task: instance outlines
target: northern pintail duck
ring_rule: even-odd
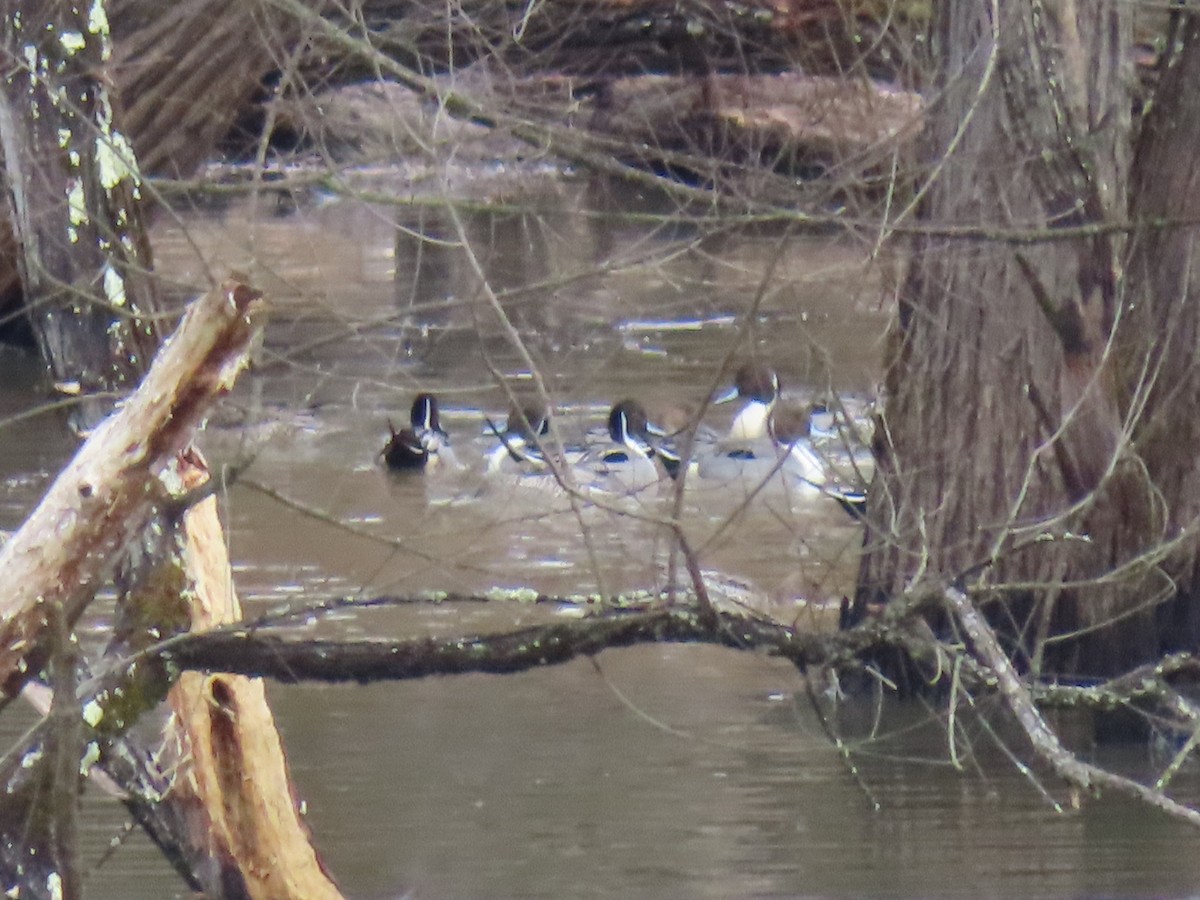
[[[545,406],[535,401],[526,401],[522,403],[514,403],[502,427],[494,425],[489,419],[487,425],[501,443],[486,455],[486,469],[488,473],[494,473],[506,468],[545,469],[547,465],[541,439],[549,434],[550,413]]]
[[[772,410],[767,421],[767,432],[776,450],[788,455],[783,467],[802,481],[819,486],[825,483],[827,475],[827,466],[810,442],[811,418],[817,407],[801,407],[780,404]]]
[[[841,483],[828,460],[815,449],[811,441],[813,416],[827,412],[824,404],[816,403],[805,409],[782,405],[773,410],[768,422],[768,430],[777,450],[787,454],[783,469],[798,480],[800,484],[836,500],[846,512],[855,517],[861,517],[865,511],[866,501],[865,491]]]
[[[713,402],[718,404],[728,402],[739,398],[745,401],[743,407],[736,415],[730,429],[729,441],[757,441],[768,437],[768,420],[779,398],[781,388],[778,376],[771,368],[759,363],[746,363],[739,368],[735,375],[734,383],[730,388],[714,397]]]
[[[709,447],[717,443],[717,435],[709,428],[700,423],[698,408],[688,404],[659,404],[647,412],[647,431],[655,451],[657,460],[672,479],[679,479],[682,473],[684,447],[690,446],[689,457],[689,471],[694,474],[697,448],[701,446]]]
[[[389,420],[391,435],[379,455],[389,469],[402,471],[423,469],[444,450],[448,450],[449,438],[441,428],[437,400],[432,393],[420,393],[415,398],[411,408],[409,425],[397,431]]]
[[[698,473],[702,479],[721,482],[734,481],[757,482],[770,477],[780,466],[775,447],[770,435],[769,422],[780,396],[780,380],[772,369],[760,363],[745,363],[738,369],[731,387],[713,396],[714,405],[741,399],[745,403],[735,416],[727,436],[699,458]]]
[[[637,400],[625,399],[612,406],[607,422],[607,427],[610,444],[591,455],[590,466],[593,486],[603,489],[624,492],[643,488],[658,482],[662,475],[671,474],[671,468],[678,470],[679,457],[664,451],[653,436],[656,431],[649,421],[644,407]]]
[[[789,488],[805,496],[830,495],[851,514],[860,515],[865,505],[864,493],[840,483],[828,461],[814,446],[810,438],[813,414],[826,412],[822,403],[804,407],[780,402],[781,386],[777,374],[767,366],[757,363],[747,363],[737,370],[734,387],[714,398],[714,402],[725,402],[737,398],[745,399],[745,404],[735,417],[728,435],[716,453],[700,462],[700,476],[715,480],[741,479],[748,482],[759,482],[781,471]]]

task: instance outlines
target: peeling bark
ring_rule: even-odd
[[[198,455],[181,451],[210,402],[230,385],[258,325],[259,296],[243,286],[230,284],[198,301],[153,365],[142,386],[116,414],[102,424],[0,556],[0,571],[25,590],[10,595],[3,628],[8,690],[14,690],[41,664],[50,610],[66,610],[74,621],[114,558],[147,527],[170,532],[179,496],[200,488],[210,476]],[[335,898],[341,896],[320,865],[297,810],[282,749],[260,681],[230,675],[213,678],[185,673],[170,695],[175,712],[168,740],[178,751],[169,781],[130,760],[119,738],[141,713],[154,706],[174,671],[145,662],[111,671],[83,697],[89,749],[83,769],[99,761],[127,787],[131,809],[209,895],[263,898]],[[183,529],[150,546],[162,545],[121,604],[122,629],[108,653],[136,652],[150,641],[189,625],[199,630],[240,618],[215,499],[209,496],[183,514]],[[0,806],[0,854],[6,887],[19,883],[34,896],[53,895],[45,886],[63,870],[47,842],[56,836],[49,820],[35,813],[48,807],[43,798],[62,788],[72,798],[79,778],[79,754],[71,756],[71,778],[53,765],[53,733],[43,726],[0,773],[9,801]],[[47,523],[70,525],[48,537]],[[180,610],[180,596],[191,602]]]
[[[193,842],[206,850],[211,866],[200,875],[207,891],[214,896],[243,896],[265,900],[332,900],[342,897],[317,858],[296,804],[282,746],[260,680],[236,675],[205,676],[189,671],[174,686],[169,697],[174,713],[166,738],[169,747],[174,746],[183,776],[175,780],[170,801],[182,810]],[[187,593],[194,633],[242,618],[214,497],[207,497],[186,514],[188,541],[184,562],[193,586]],[[210,476],[200,460],[196,459],[183,472],[184,489],[199,488]]]
[[[70,677],[56,677],[51,722],[11,757],[2,773],[6,802],[0,805],[0,841],[3,889],[22,886],[23,896],[64,896],[73,881],[62,844],[71,842],[47,797],[74,805],[80,778],[97,759],[103,735],[120,734],[142,710],[128,694],[92,700],[81,713],[74,689],[74,665],[62,645],[70,646],[72,626],[112,566],[157,512],[170,507],[170,494],[163,481],[213,401],[231,385],[259,325],[259,294],[232,282],[198,300],[152,366],[138,391],[94,432],[23,525],[0,550],[0,571],[8,588],[0,602],[0,680],[9,699],[52,658]],[[87,723],[87,749],[81,753],[78,740],[68,741],[54,720],[68,718],[77,738]]]
[[[0,550],[0,569],[14,587],[0,602],[0,690],[9,699],[52,660],[56,692],[50,720],[4,775],[11,802],[2,806],[4,886],[34,896],[79,895],[74,818],[80,772],[116,748],[119,737],[154,700],[167,679],[157,669],[138,673],[120,688],[93,696],[82,710],[90,738],[84,754],[71,628],[101,583],[119,561],[121,631],[110,649],[135,648],[148,638],[239,616],[213,500],[186,513],[184,529],[176,530],[181,492],[208,477],[202,461],[184,452],[209,405],[233,383],[258,324],[259,294],[244,286],[228,283],[196,303],[130,400],[109,418],[99,421],[115,393],[133,386],[158,341],[148,247],[140,218],[142,182],[131,142],[117,128],[109,85],[98,76],[112,55],[103,1],[87,7],[33,3],[5,21],[5,44],[16,67],[0,95],[0,129],[26,296],[40,305],[34,328],[60,392],[83,395],[79,423],[96,430],[18,533]],[[214,705],[180,702],[175,713],[188,743],[177,769],[187,775],[164,802],[174,816],[155,816],[147,807],[163,800],[162,792],[130,798],[162,843],[180,847],[191,877],[213,896],[338,897],[322,870],[298,817],[279,741],[260,683],[226,679]],[[213,116],[152,105],[140,109],[164,131],[155,141],[158,159],[208,153],[215,133],[198,145],[189,122],[213,128]],[[148,91],[207,90],[215,72],[163,57],[163,46],[152,46],[150,71],[168,64],[182,79],[159,79]],[[157,18],[174,26],[199,10],[230,13],[223,27],[244,29],[248,5],[195,1]],[[223,85],[242,80],[271,49],[265,41],[246,54],[243,41],[221,41],[242,65],[227,64]],[[127,59],[117,61],[127,73],[139,69]],[[183,837],[168,831],[183,819]],[[220,53],[205,64],[223,66]]]
[[[120,409],[99,426],[15,535],[0,550],[0,568],[9,587],[0,600],[0,681],[5,699],[15,696],[25,682],[37,674],[46,660],[46,607],[60,605],[68,622],[73,624],[111,569],[115,560],[171,497],[158,479],[185,448],[212,402],[230,387],[260,322],[259,294],[244,285],[229,282],[194,303],[173,338],[155,360],[140,389]]]

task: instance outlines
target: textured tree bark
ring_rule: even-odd
[[[157,480],[189,443],[212,402],[231,385],[260,322],[259,294],[245,286],[231,283],[209,293],[195,304],[134,395],[96,430],[13,537],[0,548],[0,568],[8,586],[0,598],[0,681],[4,697],[13,697],[27,680],[38,673],[45,659],[46,606],[60,605],[73,623],[123,550],[133,542],[158,508],[169,504],[170,494]]]
[[[24,3],[21,14],[4,17],[4,49],[14,68],[0,90],[0,142],[7,171],[6,192],[19,252],[17,265],[40,350],[60,391],[68,395],[84,395],[75,421],[86,428],[99,422],[112,401],[86,399],[136,384],[159,340],[154,293],[147,276],[150,256],[141,218],[139,173],[128,141],[114,121],[112,93],[98,74],[111,54],[111,41],[102,1],[88,13],[69,4]]]
[[[197,302],[138,389],[120,411],[104,421],[54,483],[41,503],[0,551],[0,568],[7,588],[0,602],[0,677],[5,697],[12,697],[25,682],[38,675],[51,655],[55,640],[67,634],[104,577],[156,513],[170,505],[170,493],[162,482],[215,398],[232,384],[258,326],[259,295],[242,285],[228,284]],[[6,891],[20,885],[22,896],[71,896],[64,841],[70,841],[45,798],[62,791],[75,803],[83,757],[77,742],[69,745],[60,730],[52,729],[40,740],[9,758],[1,772],[6,800],[0,807],[0,878]],[[54,704],[81,729],[86,719],[93,731],[103,720],[101,705],[82,714],[73,689],[55,678],[55,687],[71,695],[55,697]],[[123,715],[113,711],[111,721],[120,721]],[[153,623],[167,629],[160,618]]]
[[[996,4],[953,2],[942,5],[933,44],[939,58],[938,97],[926,125],[928,178],[919,218],[932,231],[915,239],[912,269],[902,288],[887,372],[888,407],[877,433],[879,472],[871,493],[868,544],[860,572],[859,601],[895,596],[916,577],[961,584],[992,599],[989,614],[1009,620],[1010,649],[1023,665],[1081,674],[1105,674],[1148,659],[1161,648],[1156,606],[1169,596],[1170,582],[1153,555],[1166,536],[1158,492],[1175,490],[1140,458],[1141,407],[1123,379],[1151,351],[1158,334],[1139,325],[1122,303],[1122,242],[1102,227],[1126,219],[1131,150],[1129,8],[1120,2],[1060,3],[1026,2]],[[1183,373],[1160,373],[1164,386]],[[986,235],[1023,232],[1019,240]],[[966,228],[972,240],[949,233]]]
[[[190,174],[207,157],[258,88],[266,74],[286,59],[286,47],[296,39],[296,26],[287,16],[272,15],[260,0],[189,0],[168,4],[147,0],[115,0],[108,4],[112,23],[112,56],[100,60],[89,43],[87,78],[105,72],[119,99],[123,133],[128,136],[145,176],[181,176]],[[11,217],[0,221],[0,334],[19,329],[24,318],[21,279]],[[29,175],[62,153],[55,130],[21,128],[15,148],[3,147],[8,166],[21,165]],[[27,13],[22,35],[13,30],[13,17],[6,17],[5,52],[20,68],[25,35],[35,35],[35,16]],[[31,72],[25,66],[5,83],[4,95],[20,103]],[[43,348],[57,349],[51,337],[42,337],[46,322],[36,319],[32,322]],[[145,247],[138,247],[138,267],[148,267],[149,257]],[[66,384],[76,379],[60,377],[59,365],[51,368],[56,381]],[[93,308],[96,328],[104,324],[101,307]],[[19,234],[29,233],[33,220],[25,228],[17,218]],[[86,286],[99,283],[93,271]],[[55,241],[61,245],[64,235],[56,234]],[[93,366],[111,365],[94,359]]]
[[[1200,442],[1200,318],[1196,310],[1200,292],[1200,229],[1193,224],[1166,229],[1148,228],[1135,235],[1128,269],[1130,334],[1144,340],[1122,343],[1120,356],[1131,402],[1146,401],[1135,443],[1161,496],[1164,539],[1179,539],[1164,566],[1175,587],[1172,602],[1159,612],[1159,631],[1167,648],[1200,645],[1200,556],[1194,534],[1200,515],[1200,468],[1196,460]],[[1194,224],[1200,217],[1200,159],[1195,152],[1200,143],[1200,13],[1181,11],[1175,54],[1163,73],[1156,98],[1139,136],[1133,176],[1133,218],[1140,222],[1169,221]]]
[[[101,423],[107,399],[89,405],[84,423],[97,431],[0,556],[11,589],[0,604],[0,684],[9,698],[47,663],[57,634],[63,640],[105,576],[121,561],[119,615],[125,627],[114,646],[136,647],[176,630],[238,615],[219,523],[211,500],[188,513],[178,535],[171,519],[180,481],[208,474],[185,450],[210,402],[231,385],[256,327],[257,293],[230,283],[197,303],[130,400]],[[133,147],[114,120],[114,101],[99,74],[110,60],[111,46],[102,1],[85,12],[68,4],[32,4],[6,21],[6,45],[18,68],[0,96],[0,126],[26,296],[37,301],[41,312],[34,322],[44,356],[63,392],[90,395],[133,387],[158,342],[149,254],[140,218],[142,182]],[[336,897],[299,822],[279,740],[260,685],[236,679],[224,682],[220,698],[195,688],[191,696],[208,702],[178,704],[175,716],[189,739],[177,771],[188,773],[166,799],[188,824],[182,853],[212,896]],[[209,55],[165,58],[163,43],[131,46],[117,64],[125,73],[158,75],[146,88],[159,102],[138,108],[157,165],[197,163],[224,127],[189,102],[220,75]],[[74,897],[76,872],[67,859],[74,846],[70,816],[51,816],[37,833],[22,830],[29,807],[7,805],[6,847],[14,854],[4,880],[35,896],[54,896],[58,884]],[[81,728],[72,667],[69,679],[56,677],[54,707],[75,730],[57,730],[19,761],[43,777],[24,782],[30,804],[48,787],[73,812],[78,788]],[[226,16],[222,28],[245,29],[252,6],[194,0],[151,19],[177,36],[180,14]],[[228,56],[216,63],[233,74],[223,84],[247,83],[255,53],[246,51],[244,35],[214,28]],[[141,712],[123,695],[95,705],[92,724],[115,722],[118,736]],[[49,767],[36,761],[47,747],[60,765]],[[269,41],[253,42],[261,60],[270,55]],[[138,697],[154,696],[154,685],[138,685]],[[149,60],[143,67],[131,62],[144,50]],[[183,596],[193,600],[193,609],[179,609]],[[54,661],[69,664],[71,655],[58,652]],[[181,76],[165,78],[164,62]]]
[[[712,621],[697,613],[695,606],[677,607],[589,617],[582,621],[530,627],[511,632],[444,640],[434,638],[338,640],[290,639],[265,631],[188,635],[160,651],[167,664],[189,669],[251,674],[287,682],[318,681],[337,683],[411,679],[476,672],[508,674],[565,663],[609,649],[653,642],[707,643],[759,651],[787,659],[801,669],[853,659],[854,651],[872,638],[859,633],[828,635],[804,632],[766,620],[753,619],[740,610],[719,612]]]
[[[244,286],[228,284],[197,302],[134,395],[94,433],[33,514],[0,552],[0,570],[11,587],[0,610],[0,662],[8,695],[40,670],[48,655],[46,639],[52,611],[73,622],[117,556],[147,529],[166,535],[179,556],[166,553],[138,569],[139,583],[122,600],[120,614],[127,622],[117,655],[140,649],[181,628],[203,629],[240,617],[214,498],[208,497],[186,512],[180,535],[170,533],[174,497],[200,487],[209,477],[201,459],[183,450],[214,398],[232,384],[260,320],[258,295]],[[174,780],[135,795],[135,802],[168,804],[171,814],[156,818],[160,826],[182,825],[187,834],[166,836],[180,847],[193,875],[212,897],[316,898],[340,896],[320,865],[297,811],[283,753],[260,681],[235,676],[207,677],[185,673],[173,693]],[[51,896],[63,869],[51,846],[55,821],[46,815],[46,793],[63,782],[62,768],[46,765],[46,757],[56,748],[55,733],[43,733],[0,769],[7,800],[0,808],[0,876],[6,889],[18,885],[31,896]],[[88,746],[118,737],[155,698],[164,673],[143,665],[135,678],[87,705]],[[81,763],[75,754],[66,784],[76,785]]]

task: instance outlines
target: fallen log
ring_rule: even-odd
[[[0,677],[8,697],[39,670],[48,656],[50,611],[74,623],[119,555],[150,531],[166,533],[182,520],[182,528],[162,541],[180,550],[139,568],[140,582],[123,598],[118,618],[137,620],[142,629],[126,628],[114,646],[134,650],[155,636],[189,626],[200,629],[241,618],[213,496],[182,512],[177,505],[208,481],[208,472],[198,455],[183,450],[212,401],[232,384],[260,320],[262,304],[257,292],[232,282],[198,300],[155,361],[137,393],[96,430],[26,522],[0,552],[0,570],[14,589],[0,601]],[[85,774],[99,761],[128,793],[127,804],[209,896],[272,898],[340,898],[321,866],[297,811],[281,746],[260,681],[234,676],[208,677],[188,672],[173,689],[170,745],[175,751],[172,777],[148,770],[122,746],[123,732],[163,694],[171,676],[161,665],[123,667],[86,686],[82,700],[87,751],[70,769]],[[39,800],[62,774],[45,759],[55,742],[49,719],[0,767],[0,781],[8,799],[0,808],[0,867],[5,889],[22,886],[22,896],[51,896],[61,874],[53,852],[53,824],[39,810]]]
[[[867,71],[892,78],[911,64],[912,37],[928,26],[928,3],[898,3],[892,0],[723,0],[683,5],[671,0],[551,0],[534,5],[468,2],[450,6],[389,0],[363,0],[355,11],[378,46],[396,59],[430,72],[458,68],[485,57],[498,59],[509,70],[609,77],[644,73],[769,72],[800,66],[811,73],[830,74]],[[305,65],[312,83],[328,77],[328,71]],[[312,55],[328,54],[330,47],[317,39]],[[366,77],[370,69],[350,66],[348,74]]]
[[[695,606],[602,614],[580,620],[531,627],[511,632],[443,640],[434,638],[329,640],[301,639],[255,630],[233,629],[176,638],[157,651],[169,666],[213,672],[240,672],[287,682],[314,681],[337,683],[411,679],[476,672],[507,674],[564,663],[608,649],[646,643],[709,643],[744,649],[751,648],[789,659],[801,669],[808,665],[826,663],[860,639],[856,636],[806,634],[781,624],[722,611],[713,623],[705,622]]]
[[[24,896],[77,896],[81,893],[76,832],[78,777],[104,756],[111,765],[132,746],[124,731],[161,698],[171,679],[161,668],[147,666],[116,688],[80,698],[76,681],[83,664],[71,629],[117,562],[118,612],[110,653],[136,647],[166,634],[240,617],[213,501],[185,512],[184,493],[209,477],[201,459],[185,450],[215,397],[231,387],[258,326],[259,293],[230,282],[196,302],[124,408],[100,422],[113,396],[135,385],[158,341],[159,310],[141,218],[141,180],[136,155],[115,120],[109,86],[99,75],[111,52],[104,1],[89,9],[32,3],[6,33],[24,52],[8,54],[20,62],[0,93],[0,127],[24,291],[41,305],[35,332],[60,392],[84,395],[82,423],[96,431],[0,555],[0,568],[15,587],[0,603],[0,699],[11,699],[31,678],[49,678],[55,691],[48,719],[0,769],[7,801],[0,812],[0,890]],[[151,808],[164,800],[163,777],[149,766],[126,766],[123,780],[136,813],[190,881],[213,896],[272,898],[340,896],[321,868],[297,814],[281,747],[260,685],[236,679],[225,685],[226,715],[215,721],[208,702],[176,704],[179,782],[164,799],[172,814],[156,817]],[[150,156],[154,161],[207,153],[189,122],[212,119],[189,108],[143,107],[164,131]],[[242,4],[196,0],[153,15],[151,23],[177,25],[181,16],[243,11]],[[209,54],[176,76],[199,90],[218,77]],[[255,57],[230,38],[222,41],[240,64]],[[182,91],[177,81],[158,78],[148,92]],[[162,46],[151,40],[149,71],[163,65]],[[126,73],[146,70],[131,63],[127,49],[115,62]],[[246,79],[247,69],[231,61],[224,67]]]
[[[821,173],[835,174],[841,188],[862,191],[873,183],[889,184],[892,160],[909,145],[923,117],[923,102],[917,93],[886,88],[877,84],[788,72],[770,75],[636,76],[597,81],[556,76],[523,78],[457,77],[446,89],[465,90],[496,109],[509,108],[530,118],[567,122],[581,133],[598,136],[612,155],[632,167],[655,171],[666,170],[710,182],[723,175],[735,179],[771,172],[810,178]],[[491,160],[517,152],[505,135],[467,121],[453,122],[431,113],[419,94],[396,82],[375,81],[299,98],[282,98],[272,106],[278,125],[349,160],[384,160],[411,155],[415,134],[430,142],[453,142],[457,159]]]

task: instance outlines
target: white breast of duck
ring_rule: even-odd
[[[767,438],[769,418],[780,394],[780,383],[777,374],[770,368],[758,363],[747,363],[740,367],[735,375],[733,386],[712,399],[714,403],[722,403],[737,399],[742,400],[744,405],[735,417],[729,431],[729,440],[739,442],[757,441]]]

